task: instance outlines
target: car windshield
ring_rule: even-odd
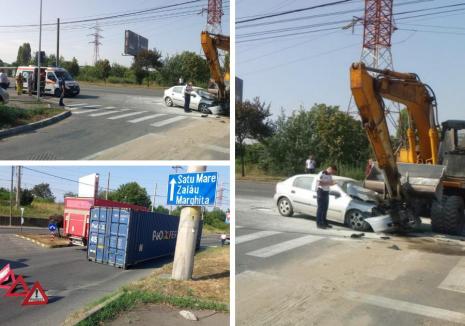
[[[363,187],[361,182],[355,181],[340,180],[336,180],[336,183],[350,196],[354,198],[357,198],[363,201],[376,202],[378,201],[378,197],[376,193],[376,192],[373,191]]]
[[[203,89],[199,89],[195,91],[202,97],[211,99],[215,98],[215,96],[207,91]]]
[[[55,74],[59,79],[64,78],[65,81],[72,81],[73,79],[70,74],[66,71],[55,71]]]

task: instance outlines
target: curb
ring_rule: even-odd
[[[105,307],[107,305],[111,303],[116,300],[124,294],[124,292],[118,292],[117,294],[109,298],[103,302],[99,304],[93,308],[85,312],[84,312],[83,316],[82,316],[76,320],[68,320],[68,319],[64,321],[63,325],[69,326],[73,325],[73,326],[78,324],[88,318],[95,314]]]
[[[71,116],[71,111],[65,111],[55,116],[25,125],[12,128],[0,131],[0,139],[16,135],[25,132],[34,130],[45,127],[60,121],[70,116]]]
[[[23,239],[28,240],[44,248],[50,248],[48,249],[55,248],[68,247],[71,245],[57,245],[55,246],[51,245],[47,245],[40,242],[31,238],[17,234],[16,235],[16,236]]]

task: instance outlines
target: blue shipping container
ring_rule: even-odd
[[[88,248],[87,251],[89,260],[124,268],[148,260],[174,254],[176,243],[179,221],[179,217],[152,212],[135,211],[131,209],[111,207],[93,207],[91,212]],[[202,229],[202,222],[199,231],[197,241],[197,247],[199,249]]]

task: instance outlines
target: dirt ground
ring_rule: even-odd
[[[193,321],[187,320],[178,313],[182,310],[180,309],[163,305],[145,305],[135,309],[115,320],[105,324],[116,326],[132,324],[131,325],[150,326],[154,325],[159,326],[190,326],[194,324],[201,326],[224,326],[229,325],[229,314],[215,312],[206,310],[202,311],[188,310],[194,313],[199,319],[198,321]]]
[[[51,248],[69,246],[70,242],[68,238],[54,237],[54,238],[49,234],[43,234],[23,233],[19,233],[18,236],[21,236],[38,242],[45,245],[46,246]]]
[[[433,243],[431,241],[396,238],[397,239],[368,241],[362,240],[344,241],[321,250],[317,256],[309,256],[293,257],[293,260],[264,270],[236,275],[236,325],[377,325],[376,315],[369,313],[356,302],[347,298],[348,292],[359,291],[370,293],[392,292],[399,296],[411,296],[425,299],[424,293],[433,293],[435,284],[430,278],[439,277],[439,266],[465,254],[463,246]],[[382,324],[392,325],[397,323],[398,314],[394,310]],[[435,323],[418,318],[418,325],[452,325],[442,320]],[[419,290],[417,294],[412,293],[409,287]]]

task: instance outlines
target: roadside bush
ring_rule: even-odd
[[[135,80],[121,77],[110,76],[107,80],[108,83],[119,84],[135,84]]]
[[[216,208],[214,210],[209,212],[205,212],[204,219],[204,224],[223,230],[229,229],[229,225],[225,223],[226,215],[226,213],[220,209]]]

